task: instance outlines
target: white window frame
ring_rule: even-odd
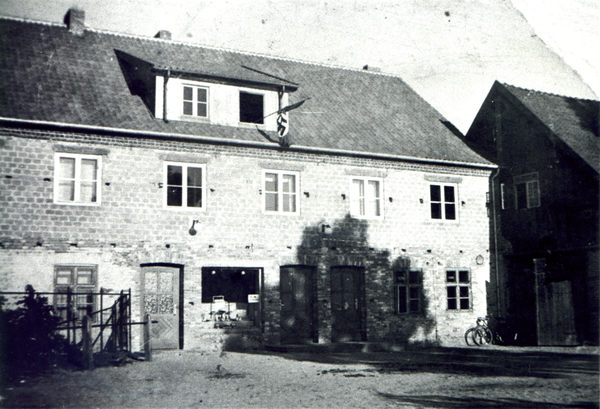
[[[181,85],[181,117],[187,119],[195,119],[208,120],[210,117],[210,92],[209,87],[202,85],[189,82],[182,82]],[[197,94],[198,96],[197,89],[204,89],[206,92],[206,101],[198,101]],[[198,115],[198,104],[203,102],[206,106],[206,116],[202,116]],[[193,89],[191,101],[184,99],[185,91],[186,86]],[[184,106],[185,102],[192,102],[192,114],[184,114]]]
[[[300,210],[299,194],[300,190],[300,172],[296,171],[287,171],[267,169],[263,169],[262,174],[262,212],[265,214],[290,215],[300,215]],[[293,192],[294,197],[295,211],[283,211],[283,199],[284,195],[283,190],[283,176],[295,176],[295,192]],[[275,174],[278,176],[277,191],[267,191],[266,186],[266,180],[267,174]],[[268,194],[273,194],[277,193],[277,210],[275,211],[266,209],[267,200],[266,199]]]
[[[383,178],[373,177],[350,176],[350,213],[353,218],[362,219],[368,219],[379,220],[384,218],[383,182]],[[368,197],[370,190],[364,189],[371,182],[378,182],[378,190],[377,188],[378,197]],[[357,196],[354,192],[354,181],[361,181],[363,184],[363,188],[364,196]],[[372,206],[367,206],[367,202],[371,203],[377,201],[379,202],[379,215],[371,213]]]
[[[472,274],[470,270],[466,268],[449,268],[445,270],[446,272],[446,293],[447,311],[459,312],[464,311],[473,311],[473,306],[472,277]],[[467,274],[467,281],[460,281],[460,272]],[[468,308],[462,308],[461,301],[463,300],[467,300],[469,305]],[[450,297],[448,293],[448,288],[454,288],[454,296]],[[454,271],[454,280],[449,280],[449,273]],[[454,308],[450,308],[450,303],[451,299],[455,303]],[[461,293],[461,289],[467,291],[467,295],[465,296]]]
[[[428,207],[429,216],[428,216],[430,220],[435,222],[450,223],[459,223],[459,199],[458,184],[454,183],[433,182],[428,184],[428,189],[427,193],[429,198],[429,209]],[[455,219],[447,219],[445,203],[454,203],[455,209]],[[440,186],[441,201],[432,201],[431,194],[431,186]],[[454,191],[454,202],[446,202],[444,187],[453,187]],[[439,203],[441,208],[441,218],[432,218],[432,203]]]
[[[163,187],[165,191],[163,197],[163,207],[170,209],[202,211],[206,211],[206,164],[179,162],[166,162],[165,160],[163,170]],[[188,187],[187,182],[187,173],[189,167],[202,169],[202,180],[201,193],[202,207],[189,207],[187,204]],[[182,167],[182,206],[168,205],[169,184],[168,183],[168,166],[178,166]]]
[[[101,199],[102,163],[102,157],[98,155],[95,155],[55,152],[54,177],[54,184],[53,201],[55,204],[85,206],[101,206]],[[83,181],[81,177],[81,161],[85,159],[95,160],[97,165],[96,172],[96,179],[91,181],[97,185],[95,191],[96,199],[94,202],[85,202],[81,200],[81,185]],[[60,158],[70,158],[75,160],[75,174],[73,179],[60,177]],[[74,200],[62,201],[59,196],[60,182],[64,180],[72,180],[74,183]]]

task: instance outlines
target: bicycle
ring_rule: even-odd
[[[488,324],[488,317],[479,317],[476,322],[476,326],[468,329],[465,333],[465,340],[468,346],[478,346],[491,344],[495,340],[491,330],[489,329]]]

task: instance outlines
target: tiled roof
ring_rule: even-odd
[[[426,159],[489,165],[487,161],[467,147],[453,132],[445,119],[398,77],[359,70],[352,70],[169,41],[88,30],[81,36],[70,33],[65,26],[5,18],[0,18],[0,117],[42,121],[150,132],[231,139],[240,141],[265,142],[265,138],[256,129],[177,121],[166,122],[154,117],[140,98],[130,92],[119,63],[118,52],[138,58],[156,67],[221,76],[246,81],[261,81],[271,84],[297,84],[298,90],[290,94],[290,104],[310,97],[306,103],[290,113],[290,137],[294,146],[354,151]],[[267,76],[256,71],[272,74]]]
[[[536,91],[520,88],[506,84],[502,84],[510,93],[523,103],[525,107],[552,131],[588,164],[597,171],[600,171],[600,144],[599,129],[600,101],[579,99]]]

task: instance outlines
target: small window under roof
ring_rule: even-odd
[[[264,124],[264,117],[263,94],[254,94],[246,92],[240,91],[240,122],[247,123]]]

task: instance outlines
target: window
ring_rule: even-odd
[[[178,163],[165,163],[166,206],[170,207],[191,208],[205,210],[205,165],[194,165]]]
[[[187,116],[191,116],[204,118],[208,118],[208,88],[184,84],[183,87],[183,115]]]
[[[382,217],[382,203],[381,199],[382,195],[382,180],[380,179],[353,177],[351,181],[351,216],[358,218],[378,218]]]
[[[515,187],[516,205],[517,209],[526,209],[540,207],[540,193],[539,188],[538,173],[531,173],[523,175],[514,178]]]
[[[287,171],[269,171],[264,171],[263,178],[264,179],[263,208],[265,212],[270,213],[295,214],[298,213],[298,188],[299,173]]]
[[[440,185],[430,184],[430,195],[431,217],[432,219],[441,220],[457,220],[457,210],[456,185]]]
[[[80,321],[86,314],[94,318],[91,314],[95,309],[95,298],[94,293],[96,289],[97,277],[97,266],[55,266],[55,280],[54,291],[62,294],[56,294],[54,298],[54,307],[63,320],[70,318],[74,318]],[[69,317],[69,310],[73,315]]]
[[[470,272],[467,270],[446,270],[447,306],[448,310],[468,310],[471,308],[470,293]]]
[[[67,204],[90,205],[100,205],[101,162],[101,156],[79,154],[57,153],[55,156],[54,200],[55,203]]]
[[[246,123],[263,124],[264,120],[263,95],[259,94],[254,94],[246,92],[240,91],[240,122]]]
[[[395,272],[395,290],[396,310],[397,314],[415,313],[421,312],[422,304],[421,300],[422,286],[422,271],[418,270],[402,270]]]

